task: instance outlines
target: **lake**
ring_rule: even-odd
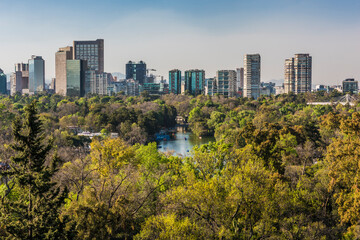
[[[191,150],[195,145],[200,146],[200,145],[215,141],[215,137],[204,137],[200,139],[194,134],[190,132],[177,132],[176,135],[176,139],[171,140],[167,141],[160,141],[158,144],[159,148],[160,146],[162,147],[158,150],[162,152],[174,151],[173,155],[182,156],[186,156],[190,155]]]

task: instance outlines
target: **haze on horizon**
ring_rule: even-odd
[[[313,58],[313,84],[339,84],[346,78],[354,78],[360,80],[360,8],[360,0],[301,0],[297,1],[281,0],[256,0],[252,1],[234,0],[151,0],[140,0],[136,1],[126,0],[114,1],[106,0],[98,1],[92,0],[60,1],[38,0],[29,1],[21,0],[16,1],[2,0],[0,4],[0,27],[2,36],[0,47],[0,67],[7,73],[13,72],[16,62],[27,62],[31,55],[43,56],[46,67],[46,80],[55,76],[55,52],[61,47],[72,45],[73,40],[90,40],[101,38],[105,40],[105,72],[125,72],[125,64],[130,60],[136,61],[144,60],[149,68],[157,69],[156,75],[162,75],[168,80],[168,70],[177,68],[183,71],[195,68],[204,69],[207,77],[214,77],[217,70],[243,68],[243,55],[249,53],[259,53],[262,59],[261,66],[261,80],[265,82],[284,78],[284,59],[293,57],[294,53],[310,53]]]

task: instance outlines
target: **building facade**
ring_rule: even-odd
[[[139,84],[142,84],[146,82],[146,63],[142,61],[138,62],[134,62],[130,61],[126,64],[126,79],[132,79],[136,81],[138,81]]]
[[[23,94],[23,89],[28,89],[29,81],[29,64],[25,63],[18,63],[16,64],[15,65],[15,72],[11,74],[10,81],[10,93],[11,95],[15,95],[17,93]]]
[[[41,92],[43,92],[45,88],[45,62],[41,56],[37,56],[33,55],[29,61],[29,81],[28,87],[30,95],[31,94],[35,94]]]
[[[312,86],[312,57],[308,54],[295,54],[295,58],[287,59],[285,61],[285,78],[284,83],[285,93],[293,92],[297,94],[307,92],[311,92]]]
[[[243,95],[244,97],[257,99],[260,95],[260,84],[261,80],[260,76],[261,68],[261,58],[259,54],[246,54],[244,58],[244,84]]]
[[[275,91],[275,95],[278,95],[286,93],[285,92],[284,85],[280,86],[276,86],[274,87]]]
[[[344,93],[353,93],[357,94],[358,92],[358,81],[355,81],[355,79],[350,78],[352,79],[345,79],[342,83],[343,87],[342,88]]]
[[[209,78],[205,80],[206,84],[205,85],[205,95],[214,96],[217,92],[216,78]]]
[[[169,72],[169,92],[175,94],[181,94],[181,71],[177,69],[175,69],[170,71]]]
[[[236,86],[237,74],[235,70],[220,70],[216,72],[216,77],[214,80],[212,84],[212,95],[218,94],[222,95],[226,97],[234,97],[236,93]],[[208,88],[210,88],[209,82],[208,84]]]
[[[115,92],[117,93],[121,92],[125,95],[130,96],[139,96],[139,83],[136,81],[132,79],[128,79],[126,80],[114,83]]]
[[[275,95],[276,93],[276,92],[275,88],[276,84],[271,82],[261,82],[260,96],[261,95],[267,95],[265,96]]]
[[[300,93],[311,92],[312,86],[312,57],[308,54],[295,54],[294,62],[295,78],[295,91],[296,93]]]
[[[236,73],[237,87],[236,92],[239,92],[243,90],[244,86],[244,68],[238,68],[236,69]]]
[[[286,59],[285,62],[285,72],[284,85],[284,89],[285,93],[295,92],[295,79],[294,62],[294,58],[290,58],[292,59]]]
[[[328,86],[324,85],[317,85],[315,86],[315,90],[316,92],[320,91],[324,91],[328,92],[329,90]]]
[[[89,69],[92,70],[100,72],[104,72],[104,40],[102,39],[96,39],[98,40],[90,41],[74,41],[73,44],[73,59],[80,60],[86,60]]]
[[[204,92],[205,82],[205,71],[203,70],[194,69],[196,70],[191,70],[185,71],[185,90],[189,92],[191,94],[195,96],[203,93]]]
[[[67,65],[67,60],[72,60],[73,58],[73,47],[69,46],[68,47],[60,48],[58,52],[56,52],[55,57],[55,72],[56,84],[54,87],[55,92],[58,94],[65,96],[67,95],[67,68],[66,63]]]
[[[2,69],[0,69],[0,94],[7,94],[7,78]]]
[[[51,89],[54,94],[56,90],[56,78],[52,78],[52,79],[49,87],[50,91]]]
[[[87,61],[83,60],[67,60],[66,63],[66,96],[76,96],[81,97],[85,95],[85,72],[87,68]]]
[[[85,90],[85,94],[94,94],[105,95],[109,95],[109,88],[111,84],[111,74],[103,72],[99,72],[92,70],[88,70],[86,71]]]

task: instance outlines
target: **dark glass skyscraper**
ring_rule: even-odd
[[[76,59],[87,60],[87,65],[90,70],[94,70],[100,72],[104,72],[104,40],[102,39],[98,39],[94,41],[74,41],[73,46],[73,55],[74,53],[73,59]]]
[[[7,94],[7,78],[2,69],[0,69],[0,94]]]
[[[130,61],[126,64],[126,79],[133,79],[137,81],[138,81],[139,84],[143,84],[145,83],[146,73],[146,63],[142,61],[138,62],[138,63]]]
[[[175,69],[170,71],[169,72],[169,93],[180,94],[181,94],[181,71],[177,69]]]
[[[196,69],[197,70],[191,70],[185,71],[185,90],[190,91],[188,92],[195,96],[200,94],[204,91],[205,81],[205,71]]]

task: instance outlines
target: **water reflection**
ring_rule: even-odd
[[[200,145],[209,143],[210,141],[214,141],[216,140],[212,137],[204,137],[200,139],[190,132],[177,132],[176,135],[176,139],[168,141],[161,141],[158,143],[159,149],[159,151],[164,152],[173,152],[173,155],[182,156],[189,156],[192,149],[195,145],[199,146]]]

